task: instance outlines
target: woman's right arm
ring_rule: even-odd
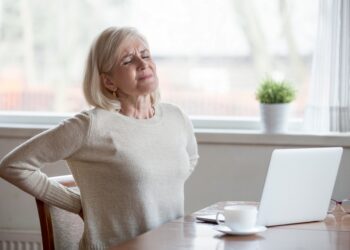
[[[83,112],[73,117],[64,121],[57,126],[42,133],[32,138],[19,146],[6,155],[0,162],[0,176],[9,182],[46,203],[53,205],[78,214],[81,209],[80,195],[54,181],[50,181],[45,174],[39,170],[45,163],[54,162],[71,157],[76,152],[81,148],[89,134],[90,124],[90,116],[88,112]]]

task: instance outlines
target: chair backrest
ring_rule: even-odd
[[[57,207],[51,206],[37,199],[36,200],[37,208],[39,216],[42,236],[43,249],[48,250],[62,250],[60,249],[69,250],[78,249],[80,240],[84,229],[84,223],[80,216],[64,210]],[[79,191],[72,175],[67,175],[63,176],[50,177],[49,179],[54,180],[65,186],[66,186],[78,192]]]

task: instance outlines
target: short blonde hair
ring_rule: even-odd
[[[103,86],[101,76],[102,73],[110,73],[120,52],[120,48],[124,41],[135,38],[137,38],[143,41],[147,47],[149,47],[147,41],[144,36],[139,33],[135,28],[127,27],[117,28],[119,27],[111,27],[106,29],[96,38],[91,47],[87,59],[83,82],[83,88],[84,96],[88,104],[92,106],[108,110],[120,110],[121,105],[118,99],[111,99],[109,91]],[[160,98],[158,87],[154,92],[151,93],[151,99],[152,105],[157,104]]]

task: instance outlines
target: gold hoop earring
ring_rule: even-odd
[[[115,98],[117,98],[117,93],[116,95],[117,89],[115,89],[112,93]]]

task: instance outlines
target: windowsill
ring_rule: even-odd
[[[292,146],[335,146],[350,147],[350,133],[339,133],[317,134],[308,134],[297,131],[295,132],[289,132],[285,134],[267,134],[257,130],[241,130],[233,129],[235,130],[207,129],[196,129],[195,131],[197,139],[199,143],[214,144],[235,144],[258,145],[269,145]]]
[[[195,130],[196,137],[199,144],[218,144],[263,145],[295,146],[335,146],[350,147],[350,133],[339,133],[317,134],[308,134],[297,131],[284,134],[265,134],[258,130],[223,129],[209,129],[199,128]],[[0,124],[0,138],[20,138],[27,139],[53,126],[54,125],[38,125]]]

